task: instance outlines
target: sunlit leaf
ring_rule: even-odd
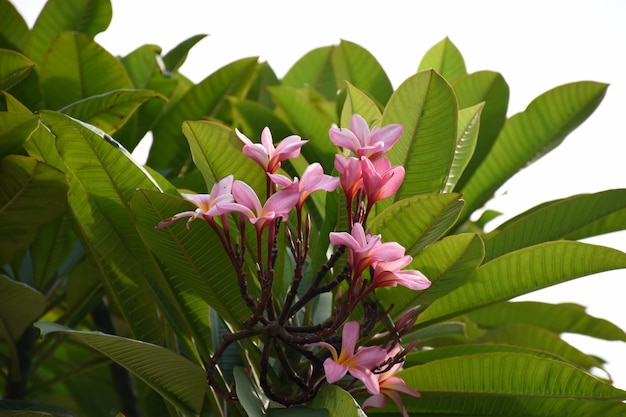
[[[504,223],[493,231],[483,236],[486,246],[486,261],[517,249],[546,241],[567,238],[571,235],[576,235],[577,239],[594,236],[583,231],[588,230],[594,230],[594,234],[599,234],[626,229],[626,223],[615,222],[607,223],[603,222],[614,215],[626,220],[626,189],[615,189],[592,194],[584,194],[544,203],[521,214]],[[588,226],[601,224],[618,226],[616,227],[596,227],[592,229]]]
[[[444,77],[448,82],[453,83],[459,78],[467,74],[464,60],[460,52],[450,39],[446,37],[429,49],[423,57],[418,67],[418,71],[422,71],[432,69]]]
[[[506,300],[525,293],[587,275],[615,269],[626,268],[626,254],[615,249],[577,242],[557,241],[539,244],[508,253],[482,265],[476,272],[470,281],[435,302],[419,316],[418,322],[425,323],[445,317],[453,317],[472,310]]]
[[[113,135],[124,125],[141,105],[151,99],[166,99],[163,96],[153,91],[145,90],[117,90],[99,95],[86,98],[72,104],[61,110],[65,114],[95,126],[107,133]]]
[[[457,144],[454,156],[443,191],[446,192],[452,192],[470,161],[473,155],[478,137],[479,131],[481,113],[484,106],[482,103],[472,107],[460,110],[457,131]]]
[[[8,263],[19,251],[26,249],[33,240],[41,227],[59,217],[66,210],[66,195],[68,187],[63,173],[44,163],[29,157],[18,155],[9,155],[0,161],[0,237],[0,264]]]
[[[81,33],[63,32],[52,43],[43,58],[39,71],[42,96],[49,109],[59,109],[79,100],[120,89],[131,89],[133,85],[122,63],[87,35]]]
[[[349,82],[353,85],[361,90],[366,92],[378,103],[383,106],[386,104],[393,91],[392,84],[381,65],[371,53],[359,45],[342,39],[340,43],[333,51],[332,60],[337,85],[343,86],[345,81]]]
[[[366,120],[369,126],[379,126],[380,124],[382,115],[381,110],[374,100],[366,93],[348,82],[346,82],[346,98],[342,110],[340,127],[344,127],[349,128],[350,124],[350,120],[353,114],[358,114]]]
[[[358,417],[362,416],[353,397],[346,391],[336,385],[326,385],[320,389],[320,390],[313,400],[309,401],[306,405],[314,409],[327,409],[329,417]]]
[[[61,32],[75,32],[85,34],[92,38],[97,34],[103,31],[108,27],[112,17],[112,9],[110,0],[49,0],[44,5],[32,29],[26,51],[27,55],[37,63],[41,63],[44,55],[50,44]]]
[[[166,399],[183,412],[196,414],[200,411],[207,391],[206,376],[202,368],[182,356],[162,347],[141,341],[95,332],[83,332],[69,329],[54,323],[40,322],[36,325],[42,332],[43,336],[59,333],[64,335],[97,351],[123,367],[139,378]]]
[[[396,195],[396,201],[413,195],[440,192],[444,186],[455,152],[457,141],[457,122],[458,112],[456,98],[449,84],[440,76],[431,70],[421,72],[405,80],[393,94],[383,112],[382,126],[396,122],[403,125],[404,131],[399,141],[387,153],[392,165],[403,165],[406,171],[405,180]]]
[[[0,49],[0,90],[7,90],[18,83],[25,78],[32,69],[35,63],[25,56],[17,52],[6,49]]]
[[[563,85],[546,92],[531,102],[526,110],[511,117],[505,124],[491,150],[462,191],[468,203],[464,210],[465,217],[485,203],[502,184],[522,168],[549,152],[561,143],[569,133],[585,120],[597,107],[606,93],[607,84],[586,81]]]
[[[335,79],[332,63],[332,55],[336,46],[328,46],[311,50],[292,65],[281,81],[281,85],[292,87],[297,89],[302,88],[311,87],[322,94],[328,100],[335,100],[339,88]]]
[[[568,303],[562,304],[556,304],[526,301],[527,302],[516,302],[500,303],[468,313],[468,317],[482,327],[489,328],[502,326],[508,323],[523,323],[541,327],[556,333],[575,333],[607,340],[621,340],[626,342],[626,332],[614,324],[606,320],[589,315],[583,306]]]

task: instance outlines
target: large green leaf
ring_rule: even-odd
[[[252,139],[259,136],[262,131],[265,127],[269,128],[274,139],[284,138],[294,133],[286,123],[269,108],[256,101],[232,98],[230,101],[233,107],[233,118],[235,126],[239,126],[238,129],[248,137]]]
[[[200,411],[208,389],[205,372],[202,368],[185,358],[169,350],[159,346],[136,340],[95,332],[83,332],[69,329],[54,323],[40,322],[36,325],[42,332],[42,336],[58,333],[66,336],[97,351],[123,367],[140,379],[157,392],[165,399],[183,412],[197,415]]]
[[[169,177],[176,176],[181,168],[190,160],[189,148],[181,130],[182,121],[221,117],[228,105],[228,96],[243,97],[249,88],[257,67],[257,58],[245,58],[226,65],[207,77],[196,85],[192,86],[176,104],[168,110],[154,127],[153,132],[154,140],[149,154],[148,163],[151,167],[160,171],[172,171],[165,174]]]
[[[26,54],[37,63],[41,63],[44,55],[50,44],[61,32],[71,31],[85,34],[92,38],[97,34],[103,31],[108,27],[112,17],[111,0],[49,0],[45,4],[34,25],[27,45]]]
[[[396,201],[416,194],[437,193],[443,189],[453,160],[457,143],[457,123],[458,111],[456,98],[452,89],[445,79],[433,71],[429,70],[420,72],[404,81],[393,94],[384,110],[381,125],[396,123],[403,125],[404,131],[400,139],[387,153],[392,165],[403,165],[406,171],[404,182],[396,194]]]
[[[9,262],[20,251],[25,250],[35,237],[41,227],[59,217],[66,209],[66,195],[68,187],[64,174],[58,170],[44,163],[29,157],[18,155],[9,155],[0,161],[0,237],[0,265]]]
[[[49,108],[58,109],[85,98],[98,95],[120,89],[131,89],[133,85],[123,65],[112,55],[87,35],[79,33],[63,32],[52,42],[44,57],[39,70],[42,96]]]
[[[152,285],[152,292],[146,284],[150,282],[158,281],[161,276],[137,232],[128,204],[135,189],[139,187],[156,188],[151,179],[122,152],[114,141],[84,126],[62,114],[45,111],[40,115],[56,139],[57,156],[49,149],[43,157],[49,157],[52,163],[59,162],[69,180],[70,188],[68,199],[76,233],[91,260],[97,268],[110,300],[118,307],[136,338],[151,341],[161,341],[163,336],[159,327],[160,319],[156,309],[153,291],[161,291],[158,286]],[[48,144],[41,144],[39,149],[45,149]],[[59,156],[63,161],[56,161]]]
[[[432,284],[426,291],[414,291],[401,287],[379,290],[376,295],[384,306],[394,306],[393,314],[396,319],[407,310],[418,306],[422,309],[464,284],[472,275],[483,259],[484,249],[481,239],[478,235],[468,234],[460,234],[446,237],[439,241],[432,244],[417,254],[410,267],[420,270],[431,280]]]
[[[479,134],[473,156],[463,175],[456,186],[461,189],[490,150],[506,119],[509,99],[509,87],[501,74],[490,71],[479,71],[460,78],[452,84],[457,97],[460,109],[471,107],[484,102],[484,107],[481,113]]]
[[[12,3],[10,0],[0,0],[0,16],[3,16],[3,22],[0,26],[0,48],[9,49],[17,51],[23,51],[30,33],[27,23]]]
[[[370,221],[368,225],[374,233],[382,234],[384,240],[397,242],[403,246],[409,255],[415,255],[426,246],[435,241],[453,226],[463,206],[461,195],[454,193],[432,194],[418,195],[398,201],[384,210]]]
[[[203,34],[199,34],[191,37],[183,41],[162,57],[165,68],[169,71],[175,71],[179,69],[184,63],[191,48],[208,35]]]
[[[450,39],[446,37],[429,49],[423,57],[418,67],[418,71],[432,69],[444,77],[448,82],[452,83],[467,74],[464,60],[460,52]]]
[[[608,85],[595,82],[577,82],[557,87],[543,94],[531,102],[526,110],[511,117],[505,124],[491,150],[468,182],[463,187],[462,191],[468,203],[464,211],[464,217],[468,216],[476,209],[482,206],[504,182],[521,169],[547,153],[560,144],[570,132],[585,120],[598,106],[605,94]]]
[[[0,112],[0,157],[17,151],[23,145],[36,129],[38,125],[38,117],[30,113],[14,112]]]
[[[565,241],[558,241],[539,244],[508,253],[482,265],[467,283],[433,303],[418,319],[418,323],[427,323],[434,320],[439,321],[444,317],[453,317],[478,308],[504,301],[519,295],[576,278],[613,269],[626,268],[626,254],[615,249],[577,242]]]
[[[34,62],[25,56],[17,52],[6,49],[0,49],[0,90],[7,90],[25,78],[33,68]]]
[[[353,397],[346,391],[336,385],[326,385],[320,389],[320,390],[313,400],[310,401],[306,404],[313,409],[327,409],[329,417],[362,417],[363,415]]]
[[[302,153],[307,160],[318,162],[323,166],[325,172],[329,172],[333,169],[334,158],[337,148],[329,139],[328,131],[337,120],[333,113],[329,108],[327,101],[314,90],[310,88],[303,88],[297,89],[285,86],[277,86],[269,89],[272,98],[284,113],[288,123],[294,129],[294,133],[309,141],[302,149]]]
[[[459,115],[457,131],[457,144],[453,160],[443,190],[445,192],[452,192],[470,161],[473,155],[478,137],[479,131],[481,113],[484,106],[484,102],[479,104],[459,111]]]
[[[334,70],[332,64],[332,56],[335,46],[328,46],[311,50],[296,62],[286,73],[281,82],[282,85],[298,89],[299,88],[311,87],[322,94],[328,100],[334,100],[337,95],[338,86],[334,76]]]
[[[332,60],[337,86],[343,86],[346,80],[361,90],[365,91],[377,102],[384,106],[393,92],[392,84],[381,65],[371,53],[362,47],[354,43],[344,40],[342,40],[338,46],[333,50]]]
[[[242,322],[250,313],[240,297],[234,268],[229,259],[217,236],[206,223],[199,221],[194,222],[187,231],[184,220],[164,229],[154,229],[159,222],[179,212],[193,209],[192,204],[180,198],[150,190],[138,190],[133,198],[132,207],[138,222],[138,228],[145,242],[165,265],[223,318],[231,327],[239,328]]]
[[[626,189],[618,189],[604,191],[599,193],[578,195],[542,204],[519,215],[501,225],[493,231],[483,236],[486,246],[486,261],[517,249],[546,241],[562,239],[574,234],[578,238],[589,237],[594,235],[584,233],[585,230],[593,230],[595,234],[606,233],[626,228],[626,222],[616,222],[604,223],[603,221],[613,216],[619,216],[622,220],[626,220]],[[600,225],[605,224],[618,226],[612,227],[589,229],[589,225]]]
[[[508,323],[522,323],[542,327],[556,333],[575,333],[607,340],[617,340],[626,341],[626,332],[614,324],[606,320],[594,317],[585,312],[585,308],[579,305],[567,303],[563,304],[553,304],[528,301],[524,302],[513,302],[501,303],[468,313],[470,319],[482,327],[489,328],[502,326]]]
[[[126,123],[139,107],[149,100],[157,98],[165,101],[165,97],[153,91],[145,90],[116,90],[99,95],[86,98],[72,104],[61,110],[65,114],[95,126],[102,130],[108,134],[113,135]]]
[[[17,341],[28,327],[44,313],[47,303],[47,301],[43,295],[28,285],[14,281],[4,275],[0,275],[0,336],[11,342]]]

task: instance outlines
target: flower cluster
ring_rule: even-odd
[[[405,355],[415,344],[402,349],[401,338],[414,324],[416,317],[411,311],[389,331],[383,345],[355,347],[359,341],[368,337],[375,326],[389,311],[383,312],[373,295],[377,288],[401,285],[413,290],[425,290],[431,283],[419,270],[407,269],[413,259],[397,242],[383,242],[381,235],[371,234],[366,225],[374,203],[396,194],[406,174],[402,166],[393,166],[385,154],[399,139],[403,130],[401,125],[394,124],[371,129],[361,116],[353,115],[349,128],[330,128],[329,139],[345,151],[335,156],[334,167],[339,176],[326,175],[319,163],[311,163],[299,177],[289,178],[279,171],[282,162],[297,157],[306,141],[295,135],[285,138],[275,147],[269,128],[263,130],[260,144],[254,143],[239,131],[235,132],[243,143],[243,152],[264,170],[266,181],[266,191],[263,202],[252,187],[230,175],[217,182],[208,194],[182,194],[198,208],[177,214],[157,224],[157,228],[166,227],[187,216],[186,228],[197,218],[208,223],[218,235],[236,271],[240,293],[252,313],[242,324],[242,329],[226,336],[207,364],[208,381],[216,391],[230,398],[236,398],[234,391],[223,385],[215,371],[221,356],[230,344],[252,337],[261,337],[263,349],[259,371],[259,383],[269,398],[287,405],[304,402],[313,397],[323,382],[337,383],[348,374],[363,386],[348,384],[355,393],[367,391],[371,396],[363,403],[363,408],[384,407],[389,396],[406,413],[399,393],[415,396],[420,395],[395,375],[402,365]],[[309,251],[311,229],[309,216],[305,211],[306,200],[316,191],[334,192],[339,187],[345,196],[349,231],[331,232],[328,238],[334,252],[317,273],[308,277],[306,288],[302,288]],[[274,264],[279,250],[289,250],[295,265],[288,293],[278,300],[274,287]],[[310,322],[311,315],[300,314],[317,296],[330,292],[334,294],[333,312],[330,318],[320,323]],[[267,379],[270,363],[277,363],[299,391],[279,392]],[[256,234],[256,250],[246,253],[245,224],[253,224]],[[251,256],[256,266],[257,292],[250,290],[246,256]],[[288,238],[285,247],[278,247],[278,230],[284,226]],[[364,312],[361,324],[350,319],[357,308]],[[347,261],[342,270],[337,262],[347,250]],[[293,211],[297,218],[290,228],[286,222]],[[231,233],[233,223],[239,225],[238,235]],[[293,352],[298,353],[303,359],[293,361]],[[325,358],[326,349],[332,355]]]

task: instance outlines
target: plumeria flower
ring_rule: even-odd
[[[299,194],[297,190],[291,189],[282,189],[270,196],[263,206],[254,190],[247,184],[238,180],[232,184],[232,194],[236,202],[223,204],[222,208],[227,210],[239,212],[248,217],[251,223],[254,224],[257,230],[261,230],[273,220],[279,218],[286,220],[288,216],[288,212],[293,209],[299,200]]]
[[[363,187],[362,165],[359,159],[352,157],[347,157],[337,154],[335,156],[334,167],[341,175],[340,183],[348,201],[351,201]]]
[[[371,408],[386,408],[388,401],[387,397],[391,398],[398,406],[401,412],[404,417],[409,417],[400,395],[402,393],[416,397],[420,397],[420,393],[407,386],[403,379],[394,375],[402,368],[402,362],[394,364],[387,372],[375,374],[378,378],[379,392],[370,391],[372,395],[363,403],[362,407],[364,411]],[[400,351],[401,347],[397,345],[388,353],[387,358],[392,358]]]
[[[333,346],[326,342],[320,342],[311,344],[308,346],[321,346],[326,348],[331,352],[331,357],[326,359],[323,364],[326,378],[329,383],[334,383],[338,381],[348,373],[362,382],[370,393],[380,393],[378,381],[378,376],[373,374],[372,370],[385,359],[387,353],[385,349],[375,346],[365,347],[361,347],[355,352],[355,347],[359,337],[359,323],[355,321],[345,323],[342,333],[342,345],[340,355]]]
[[[308,196],[314,191],[323,190],[330,192],[334,191],[339,184],[340,178],[324,174],[322,166],[317,162],[308,166],[303,173],[301,179],[295,178],[292,180],[280,174],[269,174],[273,182],[284,187],[293,187],[298,190],[300,197],[296,207],[301,207]]]
[[[234,199],[231,193],[233,182],[233,175],[229,175],[218,182],[212,187],[210,194],[182,194],[183,197],[195,204],[198,208],[194,211],[187,211],[179,213],[159,223],[156,227],[158,229],[169,226],[181,218],[189,217],[186,226],[188,230],[190,222],[199,218],[208,221],[214,216],[224,214],[229,211],[222,206],[225,204],[232,203]]]
[[[351,233],[343,232],[333,232],[329,233],[330,241],[333,245],[341,245],[346,246],[349,250],[349,262],[356,274],[359,274],[375,262],[382,261],[391,261],[396,260],[404,256],[405,250],[401,245],[395,242],[381,242],[381,235],[375,235],[365,234],[363,227],[360,223],[354,223]]]
[[[380,287],[401,285],[413,290],[423,290],[429,288],[431,284],[427,277],[417,270],[401,270],[412,262],[412,256],[406,255],[393,261],[382,261],[374,263],[374,269],[371,287],[376,288]]]
[[[388,158],[384,156],[374,161],[363,157],[361,158],[362,170],[362,175],[364,187],[368,200],[370,206],[377,202],[394,194],[400,187],[405,176],[405,169],[401,166],[392,167]]]
[[[329,133],[331,141],[336,145],[347,149],[354,153],[357,157],[366,157],[373,160],[391,148],[398,140],[401,136],[403,131],[402,125],[396,124],[392,124],[382,127],[375,126],[370,132],[368,124],[362,116],[355,114],[351,117],[350,124],[350,129],[342,128],[330,128]]]
[[[243,153],[259,164],[267,173],[273,174],[280,166],[282,161],[297,157],[300,153],[301,148],[307,141],[296,135],[292,135],[285,138],[275,148],[274,146],[271,133],[268,127],[264,127],[261,136],[261,143],[254,143],[242,133],[235,128],[236,135],[244,142]]]

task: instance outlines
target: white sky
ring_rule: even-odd
[[[197,83],[220,67],[237,59],[255,55],[268,62],[280,78],[302,55],[312,49],[337,43],[342,39],[354,42],[369,50],[380,62],[395,86],[414,73],[423,54],[433,45],[448,36],[465,57],[467,71],[492,70],[500,72],[510,85],[509,115],[523,110],[531,100],[549,89],[569,82],[589,80],[610,83],[606,97],[593,115],[565,140],[557,150],[524,170],[504,187],[490,206],[505,213],[504,219],[547,200],[613,188],[626,188],[626,139],[623,124],[626,100],[626,3],[619,0],[579,1],[518,1],[456,0],[422,1],[320,0],[309,2],[286,0],[113,0],[113,21],[106,32],[96,37],[97,41],[113,54],[124,55],[145,43],[159,44],[165,52],[192,35],[205,33],[210,35],[194,47],[181,71]],[[583,278],[534,293],[522,298],[551,302],[574,302],[587,306],[590,314],[610,320],[626,329],[625,289],[626,269]],[[581,337],[567,338],[586,353],[596,354],[609,361],[607,368],[619,388],[626,389],[626,344],[622,342],[603,342]],[[46,0],[13,0],[31,27]],[[588,240],[593,243],[614,247],[626,252],[626,231]]]

